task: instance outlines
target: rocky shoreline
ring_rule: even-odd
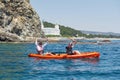
[[[68,37],[70,38],[66,37],[49,37],[47,38],[49,42],[62,42],[66,43],[66,41],[73,39],[77,40],[79,44],[94,44],[98,43],[99,40],[100,42],[101,43],[109,43],[113,40],[120,40],[120,38],[86,38],[76,37],[78,38],[74,37]],[[7,42],[3,41],[0,41],[0,43],[34,43],[36,39],[36,38],[40,39],[38,38],[40,37],[29,37],[21,41],[17,41],[17,40],[13,42],[11,41],[5,41]],[[44,42],[46,41],[46,38],[40,38],[41,41]],[[95,41],[93,42],[81,42],[81,40],[84,41],[88,40],[89,41]]]

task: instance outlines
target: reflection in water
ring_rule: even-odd
[[[42,60],[40,61],[45,60],[61,60],[72,61],[76,61],[80,60],[80,61],[89,63],[96,64],[99,62],[99,58],[86,58],[74,59],[45,59],[35,58],[34,57],[35,61],[39,61]]]
[[[90,63],[95,64],[97,64],[99,62],[99,58],[93,58],[89,59],[85,58],[87,59],[80,59],[81,61]]]

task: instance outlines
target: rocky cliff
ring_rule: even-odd
[[[29,2],[29,0],[0,0],[0,41],[24,41],[29,37],[40,37],[42,34],[40,23],[39,17],[32,7],[31,6]]]

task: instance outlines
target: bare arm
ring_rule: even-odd
[[[47,41],[44,45],[43,43],[43,47],[45,47],[48,43],[48,38]]]
[[[38,45],[37,39],[36,37],[35,45]]]
[[[72,40],[71,44],[72,42],[72,47],[74,47],[74,45],[78,42],[76,40]]]

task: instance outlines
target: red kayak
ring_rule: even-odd
[[[43,55],[32,53],[31,53],[27,56],[31,57],[34,57],[42,59],[73,59],[86,58],[99,58],[100,54],[99,52],[81,52],[81,53],[77,51],[76,51],[72,54],[74,55],[70,55],[66,53],[58,54],[46,53]]]

